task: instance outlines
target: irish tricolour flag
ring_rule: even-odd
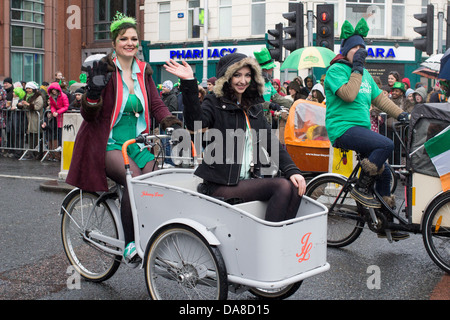
[[[436,136],[429,140],[425,144],[425,148],[433,163],[440,177],[442,185],[443,191],[450,190],[450,126],[449,126],[441,132]]]

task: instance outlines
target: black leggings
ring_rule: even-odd
[[[290,180],[283,178],[266,178],[262,179],[256,179],[242,180],[235,186],[214,185],[211,196],[215,197],[222,198],[226,201],[232,199],[240,199],[244,202],[257,201],[268,201],[265,220],[273,222],[278,222],[294,218],[298,211],[302,197],[298,195],[298,190]]]
[[[121,151],[115,150],[106,152],[105,162],[106,170],[106,175],[115,182],[123,186],[124,190],[121,205],[121,217],[125,238],[125,245],[135,240],[134,239],[134,228],[130,202],[126,179],[126,172]],[[130,159],[130,169],[133,177],[152,172],[154,167],[155,161],[150,162],[142,169],[138,167],[132,159]]]

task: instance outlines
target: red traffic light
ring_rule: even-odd
[[[326,23],[330,21],[330,16],[328,12],[322,12],[321,14],[320,12],[320,17],[319,17],[321,22],[324,23]]]

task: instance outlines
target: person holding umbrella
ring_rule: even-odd
[[[364,40],[370,30],[365,20],[361,19],[355,28],[347,21],[343,23],[341,34],[341,54],[337,55],[332,61],[325,78],[325,89],[327,102],[326,119],[326,128],[328,132],[330,141],[335,148],[354,150],[362,155],[362,170],[355,186],[351,192],[351,196],[357,201],[367,207],[380,208],[381,204],[373,196],[372,190],[375,180],[377,190],[386,202],[391,206],[395,206],[395,200],[390,193],[390,173],[384,164],[393,151],[394,146],[392,140],[375,132],[371,131],[370,116],[370,108],[372,104],[400,121],[409,120],[409,114],[405,112],[384,95],[368,71],[364,68],[365,60],[368,54]],[[407,238],[408,234],[397,232],[392,232],[392,237],[396,240]],[[381,238],[386,234],[379,234]]]

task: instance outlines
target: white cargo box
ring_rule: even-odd
[[[201,181],[194,174],[194,170],[170,169],[155,172],[132,179],[141,235],[141,247],[144,251],[152,236],[164,225],[183,222],[193,227],[202,226],[202,232],[213,235],[206,240],[213,242],[212,237],[218,241],[212,245],[217,245],[225,261],[229,281],[254,287],[265,288],[277,288],[300,280],[330,269],[326,260],[327,240],[327,208],[313,199],[304,197],[296,218],[284,222],[274,223],[263,220],[266,209],[266,203],[256,201],[235,205],[230,205],[222,201],[197,193],[197,186]]]

